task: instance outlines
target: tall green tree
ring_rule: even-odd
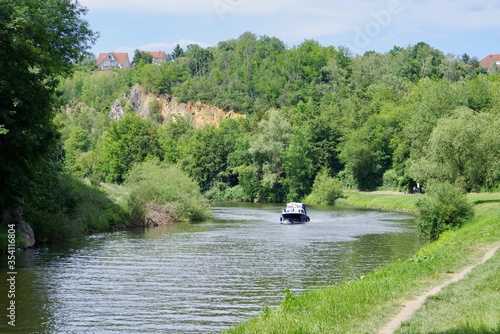
[[[298,201],[305,197],[311,190],[314,168],[311,159],[307,157],[308,149],[308,144],[304,134],[299,129],[294,135],[289,146],[286,149],[283,154],[283,168],[285,176],[281,183],[285,186],[286,197],[287,201]]]
[[[289,145],[292,138],[292,129],[290,123],[276,110],[270,110],[268,119],[264,119],[258,123],[259,132],[256,137],[250,148],[250,152],[254,163],[257,167],[260,186],[259,199],[265,199],[269,201],[278,202],[282,201],[283,197],[283,188],[280,181],[282,180],[284,171],[282,158],[285,151]]]
[[[179,44],[177,44],[173,50],[171,54],[171,59],[174,60],[176,59],[184,56],[184,51],[182,47],[181,48]]]
[[[223,182],[225,177],[226,165],[228,151],[223,142],[222,132],[211,125],[207,125],[203,129],[196,131],[190,140],[185,157],[179,162],[183,170],[187,172],[190,176],[200,184],[201,190],[205,191],[209,189],[211,183],[216,182]]]
[[[482,187],[486,190],[490,190],[498,182],[500,162],[500,135],[498,131],[500,120],[498,115],[484,113],[476,114],[468,108],[462,107],[457,109],[453,115],[440,119],[432,133],[425,151],[425,156],[412,166],[411,172],[413,177],[423,182],[430,179],[435,179],[456,184],[466,191],[478,190]]]
[[[143,51],[136,49],[134,52],[134,56],[132,60],[131,65],[136,67],[140,64],[152,64],[153,60],[153,59],[152,55],[148,52],[147,51]]]
[[[52,122],[54,109],[57,101],[54,97],[58,77],[70,74],[74,65],[94,42],[97,36],[89,27],[88,23],[83,18],[87,10],[76,1],[64,0],[0,0],[0,97],[0,125],[9,132],[0,135],[0,207],[12,205],[16,197],[23,197],[31,187],[30,182],[35,182],[35,174],[46,166],[51,155],[58,133]]]
[[[97,155],[98,161],[96,169],[99,178],[108,182],[123,182],[125,174],[129,171],[133,164],[142,162],[147,159],[162,160],[162,154],[158,140],[157,131],[155,127],[150,121],[142,119],[135,113],[127,113],[121,120],[111,124],[108,130],[104,135],[97,148]]]

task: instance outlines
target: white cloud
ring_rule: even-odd
[[[360,52],[375,48],[385,49],[390,44],[406,45],[418,41],[456,43],[461,48],[465,48],[461,35],[479,33],[484,36],[483,29],[500,30],[500,5],[497,0],[354,0],[347,1],[313,0],[141,0],[78,0],[90,10],[89,17],[99,22],[98,29],[109,46],[98,46],[105,49],[122,46],[119,51],[132,52],[136,49],[171,51],[178,42],[183,48],[189,44],[198,44],[205,47],[210,45],[198,41],[202,40],[213,43],[235,37],[247,30],[259,35],[277,36],[288,45],[300,44],[304,39],[319,40],[322,44],[357,46]],[[121,19],[133,22],[125,27],[120,25]],[[489,31],[488,38],[494,38]],[[112,18],[106,21],[107,14]]]
[[[230,12],[248,15],[259,15],[279,12],[288,8],[293,8],[301,6],[311,0],[306,1],[294,0],[279,0],[275,1],[261,0],[173,0],[168,1],[152,0],[79,0],[80,3],[92,11],[139,12],[166,13],[176,15],[191,15],[227,13]]]
[[[133,55],[134,51],[138,49],[142,51],[164,51],[168,53],[171,53],[178,43],[185,51],[188,45],[193,44],[197,44],[204,48],[212,46],[212,45],[203,42],[199,42],[187,39],[182,39],[175,42],[169,43],[161,42],[151,43],[144,45],[137,46],[131,47],[127,46],[116,49],[115,52],[126,52]]]

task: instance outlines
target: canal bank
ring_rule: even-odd
[[[454,274],[480,261],[488,251],[497,247],[500,241],[500,194],[469,194],[468,198],[475,205],[476,217],[459,230],[446,232],[438,241],[425,246],[413,257],[381,268],[359,279],[322,289],[306,292],[300,295],[287,294],[279,308],[266,310],[259,316],[228,331],[230,333],[375,333],[397,315],[405,301],[415,299],[423,293],[447,281]],[[497,251],[491,259],[476,268],[462,280],[449,286],[425,304],[433,306],[421,309],[400,329],[398,333],[466,333],[496,333],[500,330],[498,301],[500,288],[498,284],[500,256]],[[395,210],[404,209],[412,210],[418,195],[363,193],[353,192],[347,194],[346,199],[338,204],[362,207],[383,208]]]

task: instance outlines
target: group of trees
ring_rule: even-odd
[[[54,108],[56,106],[55,93],[58,86],[58,78],[72,73],[73,66],[93,43],[97,36],[82,17],[87,10],[75,2],[52,0],[45,1],[37,0],[21,0],[17,1],[1,0],[0,5],[0,105],[0,210],[15,207],[36,187],[36,181],[42,172],[48,168],[58,141],[58,131],[53,122]]]
[[[94,185],[100,182],[122,183],[132,179],[137,194],[145,188],[144,177],[153,178],[147,166],[159,175],[155,197],[167,198],[164,192],[169,186],[160,184],[160,179],[175,177],[197,191],[183,175],[188,175],[208,197],[221,200],[270,201],[298,200],[307,197],[312,201],[331,203],[339,196],[338,191],[342,186],[366,190],[384,187],[395,189],[436,181],[446,181],[467,191],[500,190],[500,76],[480,68],[477,60],[465,55],[458,57],[446,55],[423,42],[409,47],[395,47],[387,53],[368,52],[361,56],[354,56],[344,47],[322,46],[311,39],[291,48],[276,38],[245,33],[236,39],[220,42],[217,46],[206,48],[191,44],[184,51],[179,45],[163,65],[150,64],[147,54],[136,52],[136,70],[96,71],[89,60],[82,61],[82,56],[97,36],[82,18],[86,11],[78,2],[27,0],[13,2],[0,0],[0,95],[0,209],[15,207],[25,199],[31,204],[26,213],[41,216],[48,200],[54,205],[54,214],[72,215],[84,211],[77,198],[91,197],[90,203],[102,195],[86,191],[61,172],[79,178],[89,178]],[[244,118],[225,120],[217,127],[194,128],[187,119],[165,119],[159,113],[159,105],[153,103],[149,118],[143,119],[124,102],[127,114],[118,121],[109,120],[109,107],[136,83],[149,93],[175,95],[180,101],[199,100],[244,114]],[[111,206],[103,208],[116,223],[122,212]],[[204,216],[203,208],[195,208],[195,217]],[[187,206],[195,207],[186,197],[178,194]],[[69,208],[58,207],[62,202]]]
[[[425,185],[428,180],[446,180],[468,191],[492,190],[500,188],[500,138],[497,130],[500,122],[500,83],[498,74],[489,74],[467,55],[457,57],[446,55],[424,43],[406,47],[395,47],[386,54],[371,52],[354,57],[344,47],[322,46],[310,40],[290,49],[280,39],[246,33],[237,39],[221,42],[216,47],[204,48],[194,44],[178,51],[183,55],[161,65],[144,64],[135,70],[100,73],[80,72],[60,85],[65,101],[77,105],[81,100],[86,103],[58,116],[63,126],[63,161],[68,170],[80,177],[91,177],[98,181],[122,182],[125,174],[136,162],[155,160],[176,164],[196,181],[207,196],[218,199],[272,201],[297,200],[309,195],[318,176],[337,179],[345,187],[369,190],[384,187],[394,189],[411,188],[418,182]],[[145,91],[157,94],[172,94],[182,101],[199,100],[246,114],[246,118],[223,121],[220,127],[193,128],[187,120],[165,121],[142,119],[131,110],[122,120],[104,126],[99,114],[106,113],[113,101],[137,81]],[[114,92],[101,100],[104,89]],[[77,136],[83,136],[87,140],[78,140],[80,147],[74,145]],[[89,94],[94,88],[96,95]],[[96,123],[88,122],[91,117]]]

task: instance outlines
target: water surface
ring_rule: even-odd
[[[216,333],[258,314],[265,306],[272,307],[279,305],[287,287],[296,293],[333,284],[358,277],[380,266],[413,255],[419,246],[414,217],[401,213],[321,207],[309,207],[311,222],[300,225],[279,225],[280,205],[230,204],[214,206],[212,220],[201,223],[183,223],[172,226],[101,234],[89,237],[83,242],[69,246],[54,246],[38,248],[17,255],[18,269],[16,288],[17,317],[15,330],[7,326],[5,321],[0,324],[0,332],[25,333]],[[6,281],[0,282],[2,296],[6,294]],[[2,257],[2,274],[6,273],[6,258]]]

